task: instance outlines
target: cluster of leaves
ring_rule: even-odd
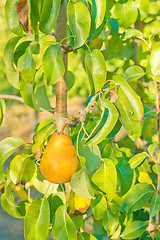
[[[13,217],[24,218],[25,224],[25,239],[46,239],[51,228],[53,238],[58,240],[65,239],[97,239],[106,236],[116,240],[119,236],[123,239],[145,239],[160,238],[160,230],[156,224],[155,218],[160,209],[160,198],[157,180],[160,174],[159,149],[159,139],[156,125],[159,116],[155,93],[158,89],[157,84],[160,80],[160,53],[159,36],[160,32],[155,28],[159,22],[158,13],[160,9],[158,1],[126,0],[113,1],[109,0],[71,0],[67,3],[68,31],[68,43],[75,54],[81,54],[82,63],[88,77],[92,96],[99,91],[99,99],[97,99],[97,112],[87,115],[84,128],[79,124],[71,133],[80,161],[80,169],[72,177],[70,185],[71,191],[67,200],[65,187],[50,183],[42,177],[39,167],[39,161],[36,156],[37,152],[42,152],[54,130],[54,121],[47,119],[36,126],[34,142],[26,145],[22,139],[11,137],[0,141],[0,184],[2,192],[1,207]],[[16,35],[7,42],[4,54],[4,61],[9,70],[16,77],[11,83],[14,87],[19,89],[25,104],[39,111],[43,109],[53,112],[47,94],[48,88],[55,85],[62,77],[65,72],[62,54],[63,42],[56,42],[54,36],[48,36],[54,29],[61,4],[61,0],[32,0],[26,1],[22,8],[28,9],[27,14],[29,25],[17,13],[17,0],[7,0],[5,6],[6,20],[12,32]],[[3,163],[21,146],[26,147],[14,156],[10,164],[10,168],[3,172]],[[120,139],[115,143],[114,137],[123,128],[126,132],[128,137]],[[4,118],[5,106],[3,99],[0,103],[1,124]],[[34,199],[30,193],[35,189],[44,195],[42,198],[38,197]],[[137,149],[135,142],[137,140],[145,142],[143,150]],[[73,84],[74,74],[70,72],[68,80],[68,87],[71,88]],[[86,222],[91,223],[93,235],[85,231]],[[97,38],[103,42],[98,47],[93,44]],[[133,28],[133,24],[137,25],[142,24],[144,29]],[[152,236],[151,226],[156,236]],[[137,50],[135,56],[133,49]]]

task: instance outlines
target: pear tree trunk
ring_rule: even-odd
[[[62,48],[62,52],[65,69],[65,73],[63,77],[56,85],[56,115],[57,131],[60,132],[63,125],[67,117],[67,77],[68,59],[68,55]],[[67,4],[66,0],[62,0],[58,18],[57,17],[56,30],[56,41],[59,42],[63,41],[63,45],[67,45]],[[68,135],[69,131],[67,126],[64,131],[64,133]]]

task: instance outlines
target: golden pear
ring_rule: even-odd
[[[44,178],[53,183],[60,184],[62,184],[70,181],[73,174],[78,170],[79,162],[76,152],[71,140],[67,135],[59,133],[54,133],[51,137],[47,145],[42,157],[40,164],[40,169]]]

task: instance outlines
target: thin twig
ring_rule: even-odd
[[[75,48],[71,47],[70,45],[66,46],[62,44],[61,45],[62,49],[66,52],[64,53],[69,53],[73,51],[75,51],[79,49],[85,45],[86,44],[85,42],[82,46]]]
[[[24,102],[23,98],[18,96],[12,95],[0,95],[0,99],[12,100],[17,101],[23,103],[24,103]]]

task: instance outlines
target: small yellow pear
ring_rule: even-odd
[[[73,174],[78,170],[79,162],[76,152],[71,140],[67,135],[59,133],[54,133],[51,137],[47,145],[42,157],[40,164],[40,169],[44,178],[53,183],[60,184],[62,184],[70,181]]]

